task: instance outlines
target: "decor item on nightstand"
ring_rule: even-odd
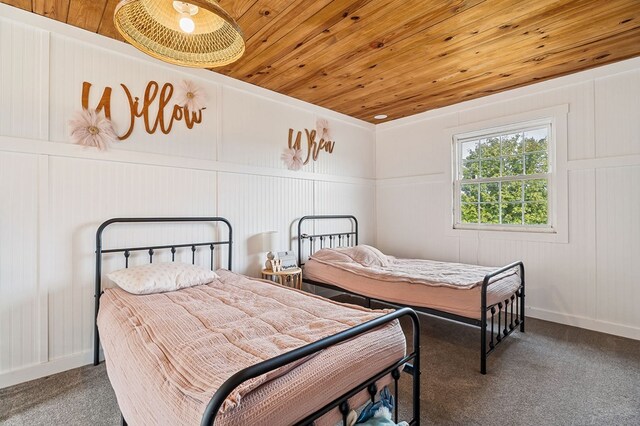
[[[101,150],[106,150],[109,144],[115,142],[118,138],[113,128],[111,121],[102,114],[93,109],[83,109],[74,113],[69,123],[70,137],[72,142],[88,147],[95,147]]]
[[[178,65],[201,68],[219,67],[237,61],[245,52],[245,43],[241,29],[232,17],[215,0],[195,0],[191,2],[163,0],[121,0],[116,7],[114,14],[114,24],[119,33],[132,45],[147,54],[163,61]]]
[[[296,256],[294,251],[285,251],[283,252],[278,252],[277,257],[280,263],[281,270],[285,270],[294,268],[298,268]]]
[[[275,270],[278,270],[279,264],[277,261],[277,256],[276,254],[279,242],[279,235],[278,231],[269,231],[262,234],[262,243],[263,251],[267,252],[267,259],[265,263],[265,269],[272,271],[276,268]]]

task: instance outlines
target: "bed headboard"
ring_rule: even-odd
[[[298,223],[298,264],[301,268],[304,264],[303,259],[306,259],[318,250],[324,248],[328,248],[348,246],[354,246],[358,244],[358,222],[355,216],[351,215],[312,215],[302,217]],[[343,223],[347,221],[352,225],[349,231],[335,231],[324,232],[325,227],[320,233],[315,233],[315,223],[317,222],[334,224]],[[304,222],[309,222],[313,224],[313,234],[308,234],[302,232]],[[309,249],[305,252],[305,242],[309,242],[306,246]]]
[[[227,219],[220,217],[155,217],[153,218],[112,218],[102,223],[98,228],[96,234],[96,249],[95,282],[94,355],[94,365],[99,364],[99,338],[97,326],[97,319],[100,297],[102,293],[102,269],[103,255],[113,253],[121,253],[124,257],[124,267],[128,268],[130,255],[134,252],[146,252],[149,257],[149,263],[153,263],[153,258],[157,251],[168,250],[171,254],[171,260],[175,262],[175,257],[178,250],[191,250],[191,263],[195,265],[196,253],[200,247],[207,247],[210,252],[210,268],[214,270],[214,252],[217,246],[228,246],[227,269],[232,270],[232,257],[233,235],[232,226]],[[106,249],[102,247],[102,241],[103,233],[108,226],[115,224],[156,224],[161,223],[174,224],[187,222],[196,223],[225,224],[228,230],[228,235],[226,239],[213,237],[211,241],[186,243],[173,243],[149,246],[131,246]]]

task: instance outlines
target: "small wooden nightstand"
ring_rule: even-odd
[[[291,268],[277,272],[271,271],[273,270],[262,269],[261,273],[263,279],[268,279],[273,281],[278,282],[282,285],[288,286],[297,289],[302,289],[302,268]]]

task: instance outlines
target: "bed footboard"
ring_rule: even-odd
[[[488,355],[510,334],[519,326],[521,332],[525,332],[525,272],[523,262],[519,261],[505,266],[486,275],[483,281],[481,297],[481,318],[480,322],[481,332],[481,373],[486,375],[486,360]],[[515,292],[504,300],[494,304],[487,306],[487,289],[491,279],[500,274],[515,268],[519,268],[520,285]],[[490,337],[487,343],[487,333]]]
[[[376,328],[402,317],[409,317],[412,323],[412,352],[347,392],[333,401],[317,410],[298,422],[297,425],[309,425],[334,408],[339,408],[345,426],[347,417],[352,408],[349,404],[349,399],[358,393],[366,389],[372,401],[378,392],[375,383],[386,375],[391,374],[396,398],[398,400],[398,383],[402,370],[412,376],[412,419],[408,423],[412,425],[420,425],[420,347],[419,340],[420,332],[418,315],[411,308],[402,308],[396,311],[286,353],[241,370],[224,382],[212,397],[203,415],[201,426],[210,426],[214,424],[217,415],[225,399],[239,386],[244,382],[279,368],[330,347],[368,332]],[[398,402],[396,401],[394,413],[395,422],[398,423]]]

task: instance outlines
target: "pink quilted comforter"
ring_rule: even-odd
[[[217,388],[234,373],[249,366],[375,318],[386,313],[336,302],[220,269],[220,278],[209,284],[161,294],[133,295],[119,289],[107,289],[102,297],[98,321],[109,376],[123,414],[130,425],[199,424],[204,409]],[[357,338],[330,348],[301,362],[246,382],[229,396],[215,425],[284,424],[293,423],[402,357],[405,352],[405,339],[397,321]]]
[[[406,282],[436,287],[447,287],[459,289],[470,289],[482,285],[485,275],[494,271],[497,268],[481,266],[419,259],[401,259],[385,255],[376,249],[369,246],[362,246],[332,249],[322,249],[311,256],[311,260],[359,275],[381,281]],[[512,269],[493,278],[491,283],[516,275],[516,270]]]

